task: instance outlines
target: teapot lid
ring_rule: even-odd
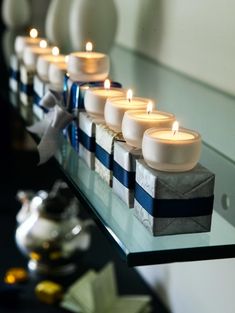
[[[42,214],[46,214],[53,218],[61,218],[61,216],[74,214],[74,205],[72,205],[73,207],[73,213],[69,208],[71,205],[73,200],[75,199],[73,194],[72,192],[66,183],[62,182],[56,182],[53,187],[52,190],[44,200],[43,200],[39,210]]]

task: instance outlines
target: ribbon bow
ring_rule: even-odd
[[[73,119],[73,115],[66,110],[68,109],[64,106],[64,102],[62,94],[49,90],[41,100],[39,105],[49,110],[44,119],[27,128],[31,132],[36,134],[40,136],[41,140],[38,146],[37,146],[39,154],[39,165],[46,162],[55,154],[59,147],[59,143],[60,133]]]

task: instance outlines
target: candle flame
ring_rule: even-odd
[[[59,48],[55,46],[55,47],[52,48],[52,55],[54,56],[58,56],[60,52]]]
[[[151,113],[153,109],[153,105],[152,101],[149,101],[147,105],[147,113],[150,114]]]
[[[110,89],[111,84],[109,79],[106,79],[104,82],[104,88],[106,89]]]
[[[128,88],[126,97],[129,102],[131,102],[133,96],[133,92],[130,88],[129,90]]]
[[[69,59],[69,55],[66,55],[65,58],[65,63],[68,63]]]
[[[179,122],[178,121],[174,121],[174,122],[172,126],[173,137],[178,131],[179,129]]]
[[[29,33],[31,38],[35,38],[34,39],[38,37],[38,32],[36,28],[32,28]]]
[[[93,44],[91,42],[87,42],[86,45],[86,50],[87,52],[91,52],[93,49]]]
[[[40,47],[42,48],[46,48],[47,46],[47,41],[45,40],[41,40],[39,44]]]

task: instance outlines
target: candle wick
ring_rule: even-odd
[[[173,136],[175,136],[176,132],[176,130],[173,131]]]

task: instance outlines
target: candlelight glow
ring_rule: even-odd
[[[65,63],[68,63],[69,59],[69,55],[66,55],[65,58]]]
[[[106,89],[110,89],[111,84],[109,79],[106,79],[104,82],[104,88]]]
[[[29,31],[31,32],[29,33],[31,38],[37,38],[38,34],[38,33],[37,29],[33,28]]]
[[[174,121],[174,122],[172,126],[173,137],[178,131],[179,129],[179,122],[178,121]]]
[[[126,96],[128,101],[131,102],[133,95],[133,91],[130,89],[127,90],[127,95]]]
[[[46,48],[47,46],[47,41],[45,40],[41,40],[39,44],[40,47],[42,48]]]
[[[58,56],[60,52],[59,48],[55,46],[55,47],[52,48],[52,55],[54,56]]]
[[[150,114],[152,112],[153,108],[153,104],[150,100],[147,105],[147,113]]]
[[[86,50],[87,52],[91,52],[93,49],[93,44],[91,42],[87,42],[86,45]]]

